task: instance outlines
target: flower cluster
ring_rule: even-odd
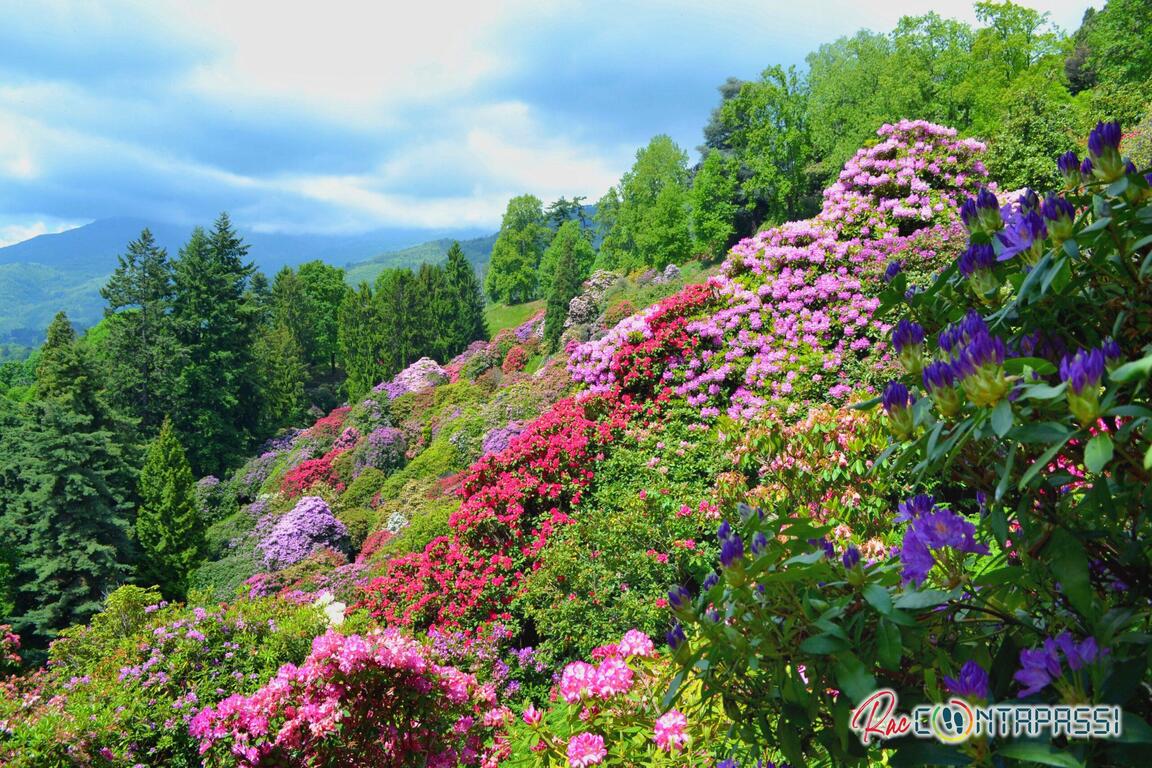
[[[410,365],[398,374],[389,382],[383,382],[375,386],[373,391],[386,393],[390,401],[402,395],[411,392],[420,392],[449,380],[449,374],[435,361],[428,357],[424,357]]]
[[[343,547],[347,533],[344,524],[337,519],[325,501],[318,497],[308,496],[300,499],[292,509],[276,521],[269,534],[259,544],[266,563],[273,567],[283,567],[301,561],[317,550],[326,547],[338,549]]]
[[[905,583],[922,584],[935,563],[942,549],[958,553],[988,554],[988,548],[975,540],[975,525],[950,510],[936,506],[932,496],[918,495],[899,505],[899,511],[895,518],[896,522],[908,522],[900,554],[903,570],[902,575]]]
[[[403,766],[432,765],[437,766],[474,765],[493,756],[491,745],[508,712],[497,707],[492,691],[455,667],[438,665],[423,646],[394,629],[347,636],[331,631],[315,639],[309,656],[301,666],[285,665],[267,684],[251,695],[234,695],[200,711],[191,722],[190,731],[200,742],[200,752],[216,760],[253,768],[277,764],[365,764]]]
[[[1100,648],[1095,638],[1090,636],[1077,644],[1069,632],[1065,631],[1053,638],[1045,638],[1041,648],[1025,649],[1020,652],[1020,669],[1014,674],[1014,680],[1022,686],[1018,696],[1021,698],[1029,697],[1060,681],[1064,673],[1060,658],[1062,654],[1069,671],[1075,673],[1087,666],[1094,664],[1110,651],[1106,648]]]
[[[403,466],[407,444],[404,432],[399,428],[384,426],[369,432],[356,448],[353,454],[354,467],[357,474],[365,469],[371,467],[385,472]]]

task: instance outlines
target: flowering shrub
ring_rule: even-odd
[[[389,400],[393,400],[402,395],[411,392],[418,392],[448,381],[449,376],[445,369],[430,358],[424,357],[410,365],[398,374],[389,382],[379,384],[374,388],[374,392],[383,392],[387,394]]]
[[[324,445],[331,445],[343,431],[345,422],[351,409],[346,406],[334,409],[327,415],[319,419],[300,436],[310,438]]]
[[[665,709],[661,699],[672,668],[656,650],[648,635],[631,629],[617,642],[593,650],[591,663],[578,660],[567,665],[559,677],[552,706],[544,712],[530,704],[510,729],[511,758],[506,764],[516,766],[547,766],[563,764],[577,768],[602,764],[621,765],[712,764],[713,759],[725,753],[724,718],[715,711],[695,708],[691,719],[678,709]]]
[[[524,431],[526,425],[519,421],[513,420],[504,426],[495,428],[486,434],[481,444],[482,455],[494,454],[505,450],[512,439]]]
[[[872,316],[879,303],[874,288],[891,262],[906,264],[913,275],[922,275],[939,265],[948,234],[956,231],[955,207],[961,193],[974,187],[984,176],[979,142],[955,139],[955,131],[921,121],[906,121],[880,128],[881,143],[857,153],[825,195],[823,211],[812,221],[787,224],[761,233],[734,246],[723,274],[703,286],[692,286],[639,315],[624,320],[601,339],[578,347],[569,361],[573,377],[599,392],[617,382],[632,392],[659,385],[670,388],[711,417],[726,405],[730,416],[752,418],[771,401],[838,398],[876,378],[875,361],[885,354],[888,325]]]
[[[197,743],[187,729],[198,708],[211,705],[233,692],[252,692],[284,663],[299,663],[306,656],[312,637],[323,631],[324,617],[318,609],[276,599],[242,600],[227,607],[195,608],[138,600],[145,591],[126,586],[109,596],[106,612],[95,616],[91,626],[71,628],[68,635],[52,645],[50,666],[35,676],[20,678],[19,689],[0,695],[0,764],[14,767],[57,765],[104,766],[158,765],[188,768],[202,765]]]
[[[406,439],[403,431],[397,428],[388,426],[375,429],[366,436],[357,447],[353,454],[354,463],[357,473],[369,467],[384,471],[393,470],[403,465],[405,459]]]
[[[967,250],[925,290],[908,292],[905,275],[895,274],[876,313],[904,309],[891,337],[906,375],[886,387],[880,400],[894,440],[877,458],[877,473],[906,472],[913,485],[891,512],[899,547],[890,558],[826,540],[830,527],[771,508],[743,509],[740,521],[720,526],[720,570],[706,578],[695,598],[685,591],[670,597],[677,621],[669,638],[682,668],[698,670],[706,697],[724,696],[744,743],[777,743],[789,759],[877,760],[848,730],[850,709],[878,687],[892,687],[904,701],[941,701],[950,694],[991,702],[1020,698],[1042,703],[1110,703],[1124,707],[1125,733],[1146,734],[1152,708],[1134,682],[1147,676],[1151,546],[1142,511],[1149,506],[1152,413],[1146,381],[1152,371],[1152,323],[1143,308],[1152,296],[1152,180],[1123,164],[1118,127],[1102,123],[1091,135],[1087,161],[1068,154],[1058,161],[1066,189],[1043,200],[1030,191],[1002,201],[985,189],[959,208],[970,237]],[[972,740],[959,746],[895,743],[898,759],[917,762],[1137,764],[1139,735],[1122,741]]]
[[[346,528],[333,514],[327,503],[321,498],[309,496],[301,498],[291,510],[277,520],[268,535],[259,544],[266,563],[273,567],[283,567],[298,562],[322,547],[342,548],[345,544]]]
[[[386,574],[371,583],[363,603],[381,620],[422,625],[474,625],[502,616],[511,597],[518,591],[526,570],[554,531],[569,522],[569,514],[594,476],[595,456],[621,432],[636,409],[629,398],[591,398],[560,400],[499,453],[486,456],[474,465],[459,489],[464,501],[450,519],[452,535],[434,538],[423,551],[388,561]]]
[[[338,449],[334,449],[322,457],[313,459],[308,459],[286,472],[281,481],[281,492],[290,497],[295,497],[319,484],[327,485],[342,491],[344,486],[338,471],[334,466],[334,461],[346,452]]]
[[[523,345],[516,345],[510,349],[504,358],[502,365],[502,371],[506,374],[512,374],[523,370],[528,360],[528,353]]]
[[[492,691],[476,684],[474,676],[434,662],[422,645],[392,629],[363,635],[344,635],[331,631],[314,639],[312,651],[301,666],[286,665],[262,688],[250,695],[234,695],[200,711],[191,722],[191,734],[198,739],[208,766],[328,765],[435,766],[473,765],[494,753],[486,749],[509,713],[496,707]]]
[[[21,644],[19,635],[13,633],[11,625],[0,625],[0,673],[5,673],[17,670],[21,666],[22,660],[19,651]]]

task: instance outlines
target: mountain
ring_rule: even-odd
[[[361,262],[345,265],[346,277],[349,284],[356,285],[363,281],[371,283],[384,269],[410,266],[422,263],[437,263],[444,260],[455,238],[442,238],[409,247],[383,253]],[[497,237],[497,232],[486,236],[462,240],[458,240],[466,257],[478,274],[483,274],[490,259],[491,253]]]
[[[54,313],[63,309],[81,327],[91,326],[102,317],[103,303],[98,290],[117,265],[117,257],[145,226],[151,229],[158,243],[174,256],[191,233],[191,227],[129,218],[102,219],[66,232],[44,235],[0,248],[0,342],[37,345]],[[433,243],[473,240],[486,232],[472,228],[450,229],[386,228],[355,235],[288,234],[241,231],[252,259],[269,277],[282,267],[317,259],[337,265],[381,264],[360,271],[373,276],[386,266],[415,266]]]

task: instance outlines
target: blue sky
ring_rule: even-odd
[[[0,245],[112,215],[205,224],[224,208],[246,229],[292,232],[353,232],[390,226],[497,226],[508,197],[530,191],[548,202],[562,195],[598,198],[629,167],[636,149],[657,133],[667,133],[694,155],[709,113],[718,101],[716,87],[729,75],[749,79],[773,63],[798,64],[817,45],[863,28],[887,32],[901,15],[934,12],[974,22],[971,7],[937,0],[768,2],[544,2],[360,2],[284,3],[207,0],[184,2],[0,0]],[[1032,4],[1065,30],[1076,29],[1087,0],[1046,0]]]

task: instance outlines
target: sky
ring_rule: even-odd
[[[717,88],[729,75],[751,80],[770,64],[802,65],[806,52],[862,28],[888,32],[901,15],[933,12],[975,23],[971,6],[941,1],[725,0],[721,2],[532,0],[274,3],[238,0],[57,2],[53,0],[0,0],[0,246],[104,218],[123,216],[184,224],[208,224],[223,209],[243,228],[267,232],[352,233],[390,227],[497,227],[508,198],[528,192],[547,202],[566,195],[596,200],[629,168],[637,149],[664,132],[695,156],[709,112],[720,102]],[[1088,0],[1040,0],[1030,3],[1067,32],[1077,28]]]

